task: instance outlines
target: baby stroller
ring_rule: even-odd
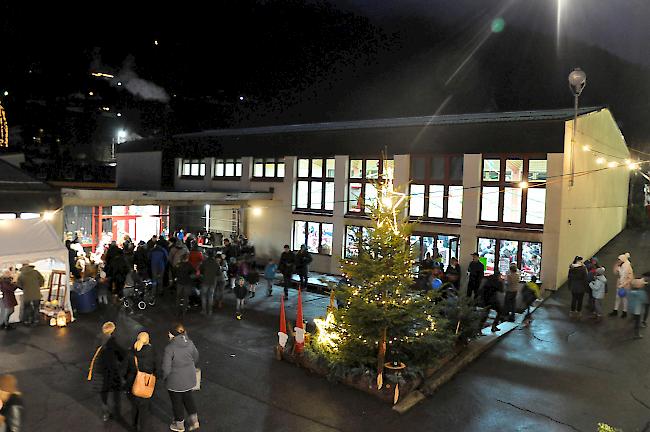
[[[147,305],[154,306],[156,301],[155,297],[153,294],[153,284],[154,282],[149,279],[134,281],[133,286],[125,287],[123,291],[124,295],[123,302],[123,306],[127,309],[132,309],[136,307],[140,310],[146,310]]]

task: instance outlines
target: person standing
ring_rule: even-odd
[[[150,276],[149,265],[149,251],[144,241],[140,241],[137,248],[134,253],[134,263],[136,267],[138,272],[145,278]]]
[[[517,267],[517,263],[512,262],[509,267],[509,270],[506,276],[506,289],[504,305],[505,312],[507,316],[507,320],[510,322],[515,322],[515,312],[517,295],[520,289],[521,281],[521,275]]]
[[[10,272],[4,272],[0,278],[0,291],[2,294],[2,299],[0,299],[0,328],[7,330],[14,329],[9,323],[10,316],[13,314],[17,301],[14,293],[17,287],[13,282],[13,279]]]
[[[502,315],[502,309],[498,299],[498,293],[503,291],[503,281],[500,274],[497,269],[495,273],[487,277],[484,282],[481,289],[482,293],[481,298],[483,306],[486,310],[484,321],[488,318],[490,309],[495,311],[496,315],[492,323],[491,330],[492,332],[496,332],[500,330],[498,325],[501,321]]]
[[[22,400],[22,395],[19,391],[16,377],[10,374],[0,375],[0,431],[13,432],[18,432],[26,430],[24,427],[24,408]]]
[[[248,294],[249,290],[248,285],[243,277],[239,277],[235,286],[234,291],[236,298],[236,319],[241,320],[245,304],[245,300]]]
[[[223,247],[222,253],[226,255],[226,259],[229,264],[234,257],[235,261],[238,257],[238,253],[237,248],[236,246],[232,244],[230,240],[226,238],[223,242],[224,246]]]
[[[460,282],[461,268],[457,258],[456,257],[452,257],[448,266],[445,273],[447,279],[454,287],[457,292],[460,287]]]
[[[151,402],[151,398],[144,398],[136,396],[131,392],[138,372],[143,372],[148,374],[157,375],[155,356],[155,352],[150,343],[150,335],[146,332],[140,332],[138,335],[129,359],[126,377],[126,384],[132,408],[132,414],[131,418],[134,429],[138,432],[150,431]]]
[[[621,318],[626,318],[628,307],[628,299],[627,295],[630,291],[633,278],[633,269],[629,260],[630,256],[629,252],[618,256],[618,258],[614,268],[614,273],[618,275],[617,282],[617,287],[614,310],[609,315],[610,317],[617,316],[618,314],[619,307],[622,307],[622,311]]]
[[[189,297],[197,277],[197,273],[193,266],[188,262],[189,254],[185,254],[180,257],[180,262],[176,269],[176,302],[178,307],[180,308],[181,316],[184,316],[186,311],[189,309]]]
[[[216,277],[215,296],[215,300],[217,304],[217,308],[221,309],[223,306],[223,302],[224,294],[226,283],[228,279],[228,266],[223,257],[223,255],[218,255],[216,259],[217,264],[219,268]]]
[[[313,259],[311,255],[307,250],[306,245],[301,245],[299,252],[295,256],[295,264],[296,272],[299,276],[300,280],[300,287],[304,290],[308,289],[307,288],[309,269],[309,265]]]
[[[21,288],[23,292],[23,298],[21,318],[24,324],[34,326],[38,325],[39,321],[38,315],[41,298],[41,288],[45,282],[42,274],[35,269],[35,267],[28,262],[24,262],[20,270],[16,285]]]
[[[278,267],[272,258],[269,258],[264,270],[264,277],[266,281],[267,287],[267,296],[270,297],[272,296],[272,292],[273,284]]]
[[[79,270],[76,265],[77,257],[77,251],[71,248],[72,243],[69,239],[65,241],[65,246],[68,251],[68,260],[69,264],[70,272],[75,279],[81,279],[81,274]]]
[[[189,253],[189,261],[190,263],[195,269],[198,273],[200,265],[204,259],[204,257],[202,253],[199,249],[197,245],[193,243],[193,245],[190,252]]]
[[[280,256],[279,269],[283,276],[284,292],[285,300],[288,300],[288,290],[291,285],[292,281],[292,277],[294,273],[295,267],[295,254],[290,249],[289,245],[285,244],[283,248],[284,250]]]
[[[472,256],[472,260],[468,267],[468,273],[467,296],[469,298],[476,298],[478,294],[478,290],[485,273],[485,268],[483,264],[479,260],[479,256],[476,252],[471,254]]]
[[[199,357],[198,351],[194,344],[188,337],[183,324],[177,324],[169,333],[169,342],[164,351],[162,366],[163,376],[172,404],[173,414],[173,420],[170,426],[170,430],[178,432],[184,432],[185,412],[189,414],[188,420],[190,432],[199,428],[198,415],[193,395],[193,390],[197,385],[197,371],[196,367]]]
[[[199,264],[199,268],[201,284],[200,293],[201,293],[202,315],[212,315],[214,303],[214,296],[218,277],[220,274],[223,281],[223,274],[220,266],[214,258],[213,254],[209,253],[207,258]]]
[[[181,240],[177,239],[169,251],[168,257],[172,279],[172,280],[176,278],[176,274],[177,268],[181,262],[181,258],[184,254],[189,256],[189,251]]]
[[[111,417],[116,418],[120,417],[120,394],[122,390],[122,378],[121,369],[124,358],[124,353],[122,349],[116,341],[113,335],[116,328],[114,322],[108,321],[102,325],[102,333],[100,337],[100,344],[95,353],[91,361],[87,380],[92,382],[94,388],[100,395],[102,410],[102,418],[104,422],[108,421]]]
[[[596,269],[595,276],[589,284],[594,302],[594,318],[597,322],[601,321],[602,317],[602,300],[605,295],[607,284],[607,280],[605,276],[605,267],[600,267]]]
[[[572,295],[570,315],[570,318],[575,319],[580,319],[581,317],[582,304],[587,285],[587,271],[584,265],[583,258],[577,255],[570,267],[568,275],[568,287]]]
[[[639,339],[643,337],[640,332],[641,324],[641,315],[649,302],[648,294],[646,290],[648,283],[645,278],[641,278],[637,279],[633,279],[629,293],[630,302],[629,303],[633,315],[634,325],[634,338]]]
[[[151,276],[154,282],[154,297],[156,294],[160,295],[163,293],[164,275],[168,258],[168,252],[160,243],[156,243],[153,248],[149,252],[150,267]]]

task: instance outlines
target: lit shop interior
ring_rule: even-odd
[[[95,252],[102,250],[114,240],[121,246],[125,240],[129,238],[137,244],[141,240],[146,242],[154,235],[162,234],[167,235],[169,230],[169,210],[168,206],[148,205],[134,205],[132,206],[67,206],[64,210],[64,230],[66,239],[77,240],[83,247]]]

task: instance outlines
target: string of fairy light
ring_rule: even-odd
[[[9,135],[8,127],[5,110],[0,102],[0,148],[4,147],[4,148],[8,147],[8,143]]]

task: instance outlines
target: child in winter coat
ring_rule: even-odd
[[[265,267],[264,272],[264,277],[266,281],[267,285],[267,296],[272,296],[272,291],[273,283],[278,267],[271,257]]]
[[[594,319],[599,322],[602,318],[602,301],[605,295],[607,283],[607,280],[605,276],[605,267],[599,267],[596,271],[594,278],[589,284],[594,301]]]
[[[251,298],[255,297],[256,289],[260,279],[259,272],[257,271],[255,263],[251,263],[247,274],[246,279],[249,285],[250,297]]]
[[[241,320],[246,298],[249,290],[246,282],[243,277],[239,277],[235,286],[234,291],[236,298],[236,319]]]

